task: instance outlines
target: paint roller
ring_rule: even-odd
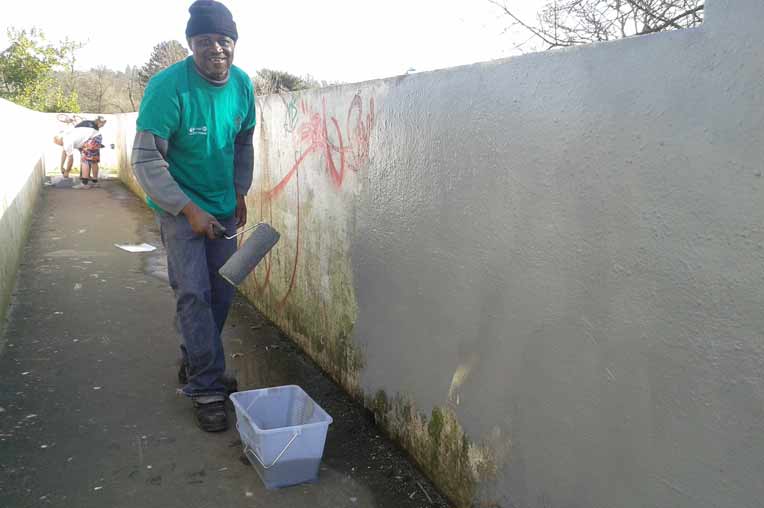
[[[225,235],[225,229],[214,227],[215,235],[219,238],[232,239],[250,231],[254,231],[241,246],[218,271],[225,280],[234,286],[238,286],[254,269],[257,265],[274,246],[278,241],[281,235],[267,223],[259,223],[231,236]]]

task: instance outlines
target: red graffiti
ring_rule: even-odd
[[[370,135],[375,121],[373,97],[369,102],[369,110],[364,118],[362,97],[356,94],[348,110],[346,125],[346,146],[339,123],[335,117],[326,118],[326,99],[323,100],[321,113],[312,111],[303,100],[300,104],[301,113],[308,118],[297,128],[298,144],[305,147],[285,176],[272,188],[263,192],[260,202],[260,217],[265,218],[267,209],[268,220],[272,223],[272,201],[281,195],[289,183],[294,180],[297,200],[296,213],[295,252],[288,289],[284,295],[278,299],[277,308],[282,309],[295,287],[300,253],[301,219],[299,171],[306,159],[313,154],[322,154],[326,171],[333,185],[337,190],[342,187],[346,174],[346,168],[357,173],[369,160]],[[270,286],[272,262],[270,253],[264,261],[265,275],[262,283],[254,276],[255,286],[260,293]]]
[[[353,100],[349,109],[347,118],[346,131],[348,135],[349,150],[351,155],[349,166],[350,169],[357,172],[369,159],[369,147],[371,130],[375,120],[374,113],[374,100],[372,97],[369,102],[369,111],[364,119],[363,113],[363,102],[360,96],[356,95]]]
[[[306,104],[302,103],[303,113],[310,115],[310,119],[298,127],[298,132],[301,143],[309,144],[287,174],[277,185],[266,194],[266,199],[271,199],[279,195],[294,176],[306,158],[313,153],[324,153],[327,171],[336,187],[340,188],[344,179],[345,161],[345,149],[343,145],[342,134],[336,118],[332,117],[331,121],[339,141],[339,146],[335,145],[330,141],[326,115],[326,101],[324,100],[322,106],[323,110],[321,116],[317,113],[308,113]],[[338,171],[334,157],[335,153],[339,154],[340,166]]]

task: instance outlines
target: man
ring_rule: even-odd
[[[94,121],[82,121],[73,128],[54,137],[54,143],[62,147],[62,151],[60,163],[60,170],[64,178],[69,178],[73,163],[73,150],[76,149],[82,151],[83,147],[92,139],[100,135],[98,131],[107,122],[101,115]],[[100,140],[98,143],[100,149]]]
[[[198,0],[190,6],[186,35],[193,55],[155,75],[148,84],[140,108],[132,157],[134,172],[157,216],[167,254],[169,279],[177,300],[175,324],[182,337],[181,392],[192,399],[197,423],[205,431],[224,431],[228,425],[224,402],[226,394],[225,359],[220,336],[235,290],[216,273],[236,249],[236,241],[220,238],[220,229],[230,234],[247,223],[247,210],[244,198],[251,184],[254,163],[252,141],[255,122],[255,102],[251,79],[240,69],[232,65],[238,33],[230,11],[221,3],[210,0]]]

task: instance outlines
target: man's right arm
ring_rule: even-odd
[[[132,157],[133,171],[139,183],[148,196],[162,209],[176,216],[182,213],[186,216],[194,232],[212,239],[216,238],[218,234],[217,230],[224,229],[215,218],[192,202],[183,191],[169,172],[167,158],[168,141],[148,131],[137,131],[133,146]]]
[[[162,209],[173,215],[178,215],[191,200],[183,191],[169,172],[169,165],[166,159],[168,142],[152,133],[147,131],[137,131],[132,150],[132,163],[133,171],[139,183],[148,196]]]

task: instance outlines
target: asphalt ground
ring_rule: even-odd
[[[245,299],[237,297],[223,335],[229,369],[237,373],[240,390],[297,383],[332,416],[318,482],[268,491],[244,456],[236,427],[212,435],[196,428],[190,401],[176,394],[178,339],[172,325],[174,298],[166,280],[165,260],[153,214],[117,180],[102,180],[100,188],[81,190],[55,186],[45,187],[24,254],[9,315],[0,339],[0,507],[59,506],[81,508],[125,507],[202,508],[249,507],[443,507],[449,505],[399,448],[380,433],[369,413],[352,400],[270,322]],[[113,245],[145,243],[158,247],[151,253],[128,253]],[[229,418],[236,418],[229,404]]]

